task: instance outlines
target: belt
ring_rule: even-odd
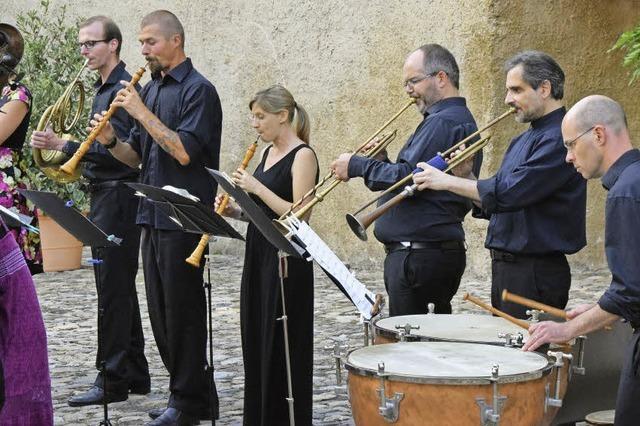
[[[388,254],[398,251],[403,250],[428,249],[437,249],[446,250],[465,249],[464,241],[456,240],[450,240],[446,241],[415,242],[398,242],[385,244],[385,252]]]
[[[89,183],[88,188],[89,192],[96,192],[101,190],[113,188],[121,186],[125,186],[123,185],[128,182],[134,182],[132,181],[104,181],[106,182],[102,182],[93,184]]]
[[[490,256],[492,260],[495,260],[509,262],[516,262],[516,261],[528,258],[549,258],[559,256],[565,256],[561,253],[555,252],[556,253],[533,254],[528,254],[518,253],[518,254],[500,250],[490,249]]]

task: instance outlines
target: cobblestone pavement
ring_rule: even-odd
[[[86,389],[93,383],[95,375],[94,364],[96,345],[96,297],[92,271],[88,266],[75,271],[40,274],[35,280],[48,334],[50,364],[56,425],[97,425],[103,417],[101,406],[73,408],[67,405],[67,398]],[[354,308],[321,271],[317,268],[315,293],[314,412],[314,425],[352,425],[345,384],[337,387],[333,360],[330,350],[324,349],[336,342],[347,343],[351,349],[363,346],[362,326]],[[239,320],[239,287],[242,268],[242,256],[216,255],[212,261],[211,276],[213,287],[214,359],[215,377],[220,399],[220,419],[218,425],[242,425],[243,374]],[[146,413],[149,409],[164,406],[168,397],[168,377],[154,343],[147,311],[141,269],[137,277],[138,291],[152,381],[151,394],[144,396],[132,395],[127,401],[108,405],[113,425],[141,425],[149,420]],[[570,305],[594,300],[607,284],[606,270],[584,271],[575,273]],[[461,300],[461,295],[470,292],[489,301],[489,281],[465,277],[453,304],[454,313],[479,310]],[[356,276],[374,292],[383,292],[381,267],[356,270]]]

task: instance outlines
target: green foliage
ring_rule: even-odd
[[[33,103],[28,140],[32,131],[35,130],[46,108],[53,105],[76,75],[82,66],[84,59],[79,53],[77,42],[78,25],[82,19],[78,18],[74,24],[68,24],[66,5],[50,9],[50,0],[41,0],[39,7],[18,16],[16,22],[25,40],[25,52],[18,69],[26,75],[22,81],[29,88],[33,95]],[[54,192],[65,200],[73,200],[77,208],[86,212],[89,206],[86,183],[83,179],[72,183],[63,184],[53,181],[46,177],[34,162],[29,144],[25,143],[20,168],[25,171],[32,188]],[[85,127],[90,115],[90,103],[85,101],[84,109],[79,122],[74,129],[74,139],[83,140],[86,136]],[[91,87],[91,76],[85,72],[82,78],[84,87]]]
[[[640,22],[636,27],[626,32],[622,33],[614,45],[609,51],[618,50],[623,50],[626,52],[623,60],[623,66],[627,67],[631,67],[631,78],[629,84],[631,84],[640,77]]]

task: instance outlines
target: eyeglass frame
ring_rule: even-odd
[[[572,139],[567,141],[563,141],[563,144],[567,151],[572,151],[577,143],[578,139],[590,132],[596,128],[596,125],[591,126],[591,127]]]
[[[92,50],[95,46],[97,43],[104,42],[106,43],[112,40],[110,39],[103,39],[99,40],[88,40],[84,42],[78,42],[78,47],[80,50],[84,47],[88,50]]]
[[[414,89],[416,85],[423,81],[424,80],[431,77],[434,77],[440,73],[440,70],[422,76],[420,77],[414,77],[403,82],[403,88],[405,89],[409,88]]]

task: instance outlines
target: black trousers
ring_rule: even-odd
[[[195,268],[184,261],[197,245],[201,235],[173,231],[159,230],[146,225],[142,227],[142,251],[147,300],[151,324],[157,346],[164,364],[170,375],[170,393],[169,406],[195,416],[208,412],[209,400],[206,354],[206,311],[205,292],[203,286],[203,266]],[[217,408],[217,396],[213,388],[215,402]]]
[[[428,303],[435,303],[435,313],[447,314],[452,312],[451,300],[457,291],[466,265],[466,256],[464,248],[449,249],[432,248],[398,250],[387,254],[384,264],[384,277],[385,287],[389,297],[389,316],[420,314],[428,313]]]
[[[623,367],[621,372],[616,404],[615,411],[615,418],[614,422],[616,426],[634,426],[638,424],[640,416],[640,329],[636,329],[627,347]]]
[[[492,281],[491,296],[492,306],[514,317],[523,319],[527,318],[526,312],[529,308],[515,303],[502,301],[502,293],[505,289],[513,293],[557,308],[564,309],[568,301],[568,296],[571,283],[571,275],[569,265],[564,254],[555,254],[543,256],[532,256],[492,251]]]
[[[149,368],[144,353],[144,339],[135,284],[138,262],[140,231],[135,222],[138,200],[134,195],[134,191],[123,184],[98,190],[91,194],[90,219],[106,233],[124,239],[119,247],[107,248],[92,248],[92,257],[102,259],[102,264],[94,267],[99,309],[103,309],[103,319],[98,340],[99,344],[95,367],[99,368],[103,358],[106,362],[107,385],[109,391],[127,393],[130,388],[140,391],[150,388]],[[100,387],[103,383],[102,378],[99,373],[94,383]]]

